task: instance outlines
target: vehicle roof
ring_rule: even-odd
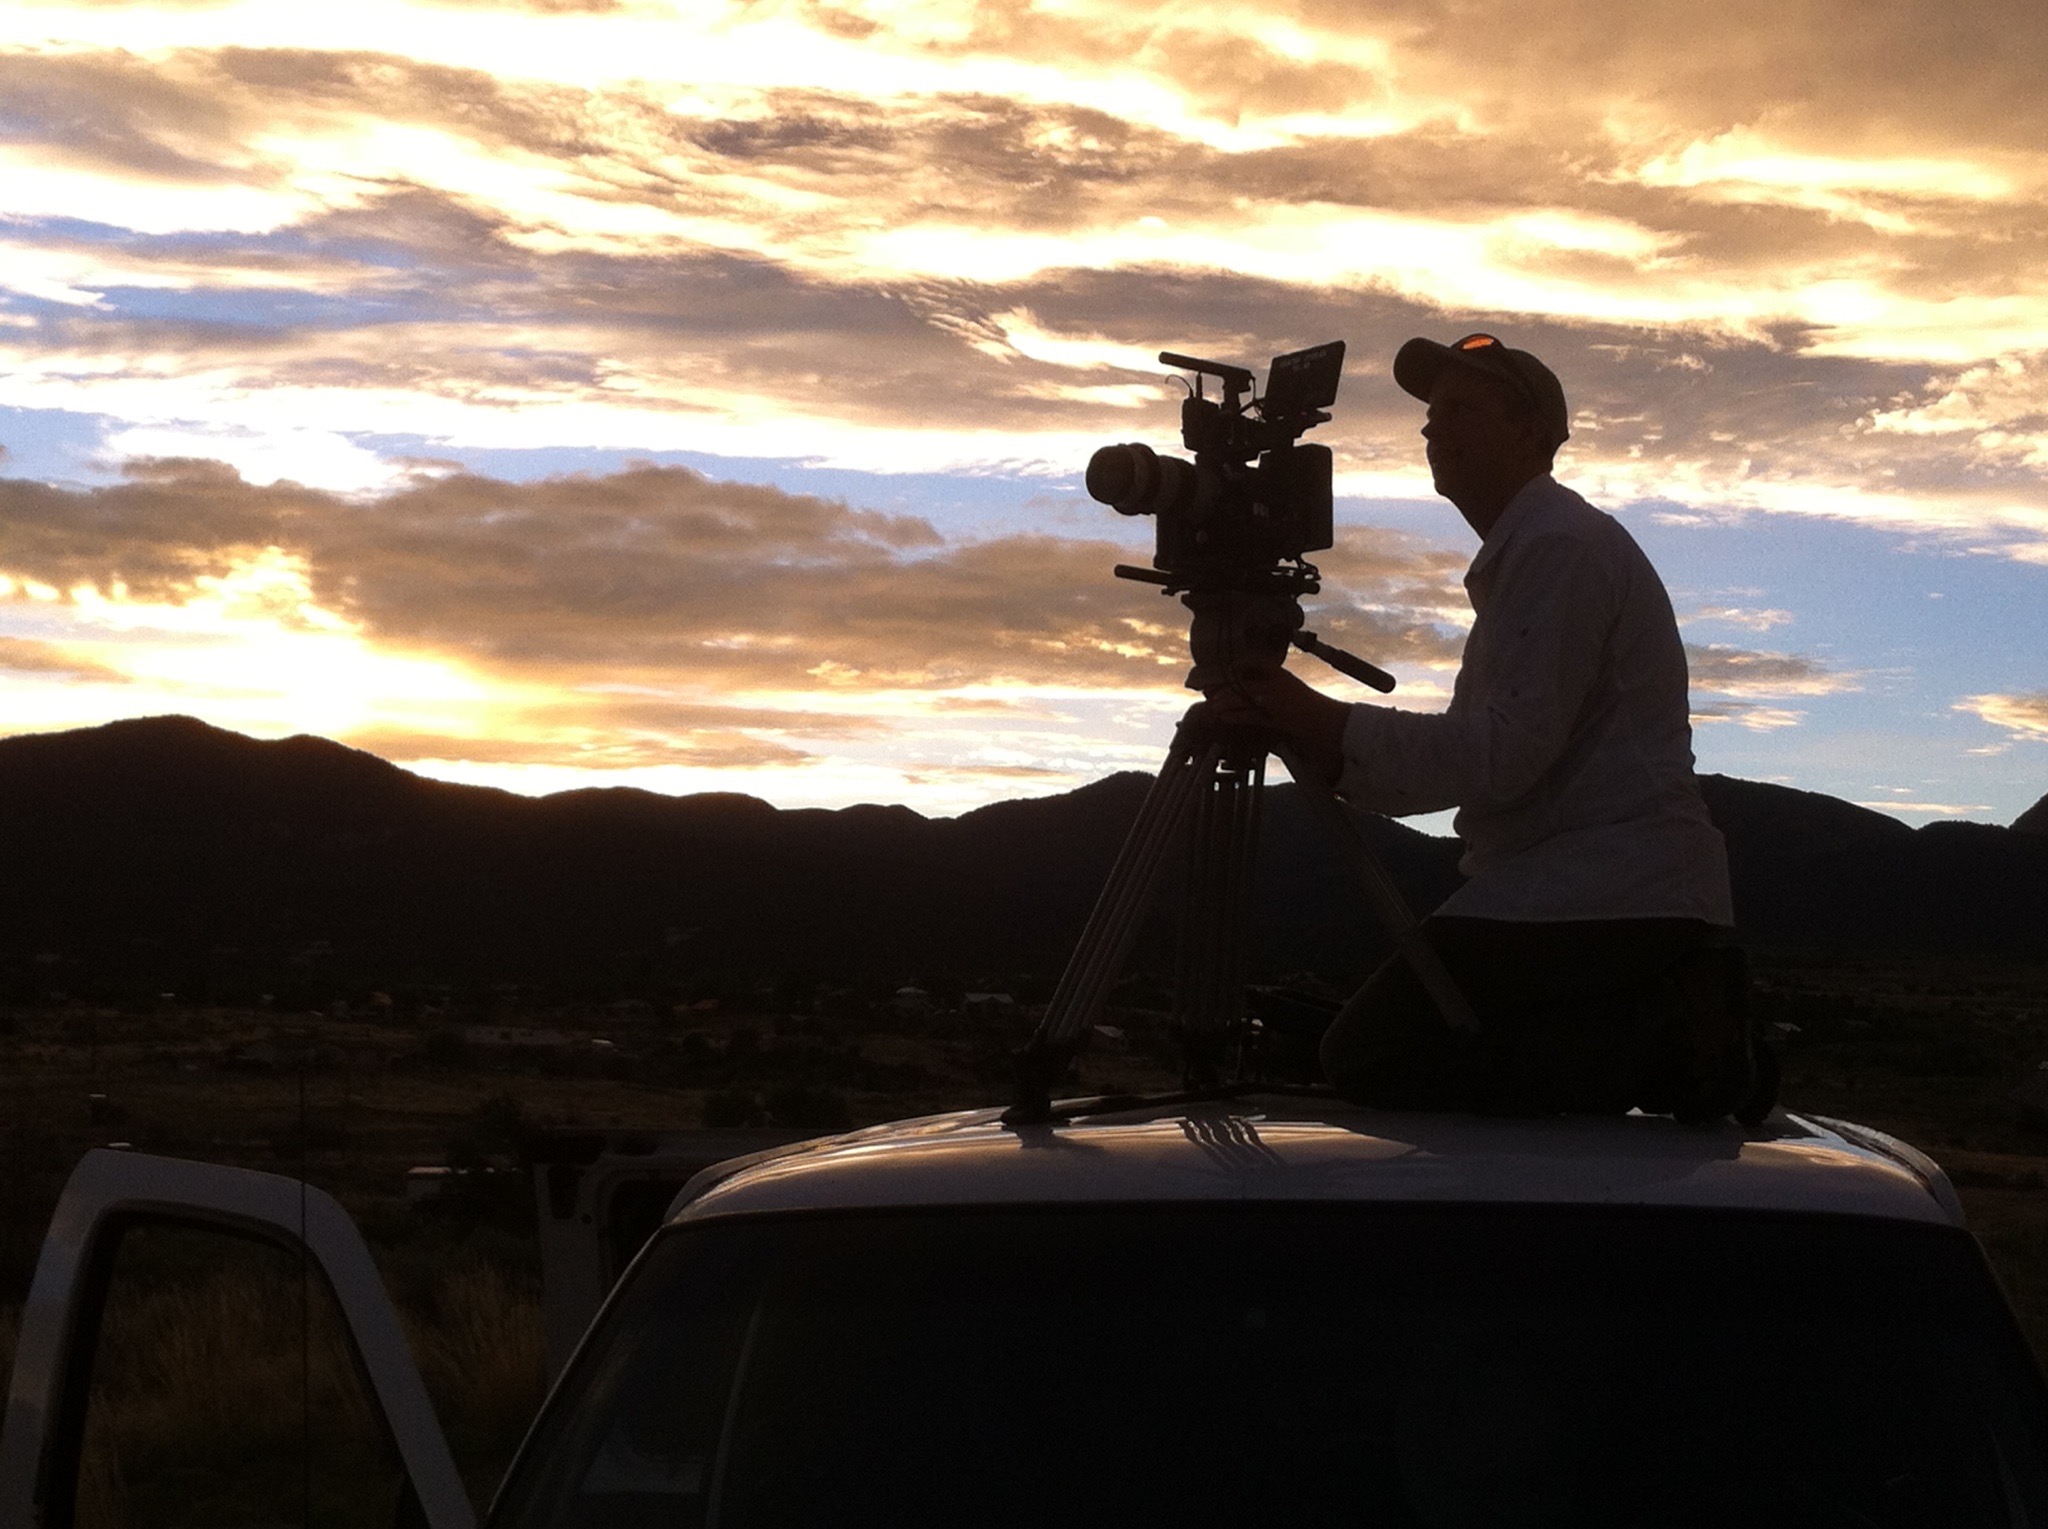
[[[671,1223],[750,1213],[896,1207],[1218,1201],[1402,1201],[1657,1206],[1814,1212],[1961,1225],[1962,1209],[1944,1173],[1919,1151],[1867,1126],[1777,1112],[1759,1127],[1691,1127],[1661,1116],[1510,1119],[1366,1110],[1331,1100],[1256,1095],[1197,1103],[1167,1103],[1020,1127],[1005,1125],[995,1109],[913,1119],[810,1142],[705,1171],[687,1186],[670,1210]]]

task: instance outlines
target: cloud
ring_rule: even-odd
[[[2012,740],[2048,741],[2048,692],[1992,694],[1969,695],[1956,703],[1954,710],[1974,715],[1993,726],[2005,730]]]
[[[2023,557],[2048,556],[2048,415],[2039,380],[2048,345],[2043,162],[2018,93],[1989,114],[1925,89],[1967,60],[1977,91],[2044,27],[2022,11],[1962,21],[1910,4],[1888,23],[1926,48],[1922,73],[1818,34],[1848,13],[1822,4],[1712,21],[1656,7],[1616,29],[1605,5],[1566,6],[1528,50],[1475,43],[1490,10],[1415,4],[1365,17],[1314,5],[1295,14],[1070,7],[748,8],[694,28],[637,5],[600,15],[507,4],[479,37],[473,7],[421,9],[408,28],[280,27],[266,11],[189,12],[118,51],[86,13],[40,10],[46,35],[74,42],[0,55],[14,138],[6,267],[26,325],[0,333],[0,402],[108,415],[165,453],[229,456],[248,471],[365,491],[385,481],[347,435],[415,433],[451,449],[549,444],[798,457],[869,467],[1071,466],[1105,433],[1171,434],[1170,397],[1144,358],[1165,343],[1253,359],[1338,333],[1353,341],[1353,378],[1328,438],[1353,475],[1413,462],[1412,419],[1382,369],[1409,333],[1501,326],[1557,363],[1580,414],[1569,462],[1606,500],[1825,515],[1903,530],[1936,529]],[[660,60],[689,53],[731,65],[664,80]],[[80,225],[79,206],[103,207],[122,227]]]
[[[673,766],[703,769],[755,769],[803,765],[814,757],[787,745],[741,733],[692,732],[680,737],[619,736],[549,737],[511,732],[489,737],[367,728],[347,733],[339,740],[397,763],[409,764],[453,760],[474,764],[538,765],[586,771],[609,772]]]
[[[615,82],[591,89],[389,49],[189,48],[151,59],[40,53],[16,61],[26,123],[45,125],[44,141],[113,172],[204,173],[343,208],[378,186],[435,190],[493,210],[527,244],[655,247],[665,239],[765,254],[782,263],[858,277],[865,248],[874,275],[958,277],[960,266],[924,271],[918,251],[980,234],[985,254],[1049,233],[1070,245],[1029,266],[1213,269],[1219,242],[1236,252],[1223,266],[1276,270],[1318,249],[1317,285],[1355,271],[1368,285],[1410,268],[1412,295],[1439,297],[1471,267],[1590,318],[1629,287],[1657,293],[1663,322],[1700,320],[1755,332],[1756,278],[1785,267],[1840,270],[1855,235],[1826,217],[1780,217],[1763,249],[1727,243],[1756,235],[1752,211],[1629,181],[1611,100],[1593,97],[1533,138],[1480,125],[1454,95],[1426,92],[1365,138],[1354,123],[1385,118],[1395,50],[1370,38],[1367,65],[1336,57],[1305,63],[1247,37],[1240,18],[1204,28],[1101,7],[1085,18],[971,17],[967,35],[935,45],[877,23],[857,56],[867,64],[807,84],[803,49],[692,109],[697,80]],[[1279,110],[1283,122],[1310,111],[1324,130],[1282,130],[1252,149],[1205,142],[1193,123],[1244,123]],[[890,88],[885,58],[949,57],[952,71]],[[977,91],[962,59],[1010,59],[1008,76]],[[1488,91],[1462,40],[1450,58],[1467,96]],[[1828,321],[1781,283],[1782,318]],[[69,125],[104,102],[109,130],[80,136]],[[1411,28],[1401,47],[1428,66],[1429,32]],[[1335,30],[1308,40],[1328,55],[1360,41]],[[1718,265],[1753,295],[1714,296]],[[753,31],[765,41],[789,22],[765,15]],[[1769,141],[1758,138],[1742,163],[1769,163]],[[345,146],[350,175],[327,168]],[[1357,238],[1377,221],[1393,238]]]
[[[249,490],[231,470],[215,462],[157,461],[131,464],[127,482],[112,488],[82,492],[26,479],[0,479],[0,549],[4,549],[5,572],[59,589],[121,584],[143,599],[189,593],[197,575],[225,571],[235,553],[251,553],[281,540],[309,511],[339,503],[332,497],[294,488]]]
[[[172,599],[269,547],[305,562],[308,598],[374,638],[538,673],[687,673],[720,685],[949,689],[968,684],[1158,685],[1185,662],[1185,613],[1147,589],[1110,578],[1109,566],[1131,554],[1111,544],[1034,533],[944,542],[925,521],[759,486],[715,482],[685,468],[643,466],[611,475],[513,483],[463,474],[422,481],[361,501],[289,485],[249,486],[221,464],[175,460],[132,463],[122,484],[80,491],[18,480],[0,481],[0,528],[9,572],[61,589],[124,587],[133,598]],[[1358,639],[1388,658],[1446,662],[1458,641],[1430,624],[1453,596],[1451,555],[1398,539],[1330,559],[1333,584],[1320,611],[1332,640]]]
[[[2048,466],[2048,366],[2042,357],[2007,357],[1945,374],[1922,390],[1917,398],[1901,398],[1893,408],[1874,410],[1868,422],[1872,432],[1921,439],[1966,440],[1982,472],[2037,473]]]
[[[1968,804],[1964,805],[1920,802],[1891,799],[1857,801],[1855,805],[1878,811],[1911,815],[1927,815],[1949,817],[1964,817],[1989,811],[1988,804]]]
[[[1781,704],[1790,699],[1816,697],[1861,689],[1858,675],[1835,671],[1809,657],[1711,644],[1686,644],[1685,649],[1693,696],[1692,721],[1697,725],[1731,721],[1751,731],[1769,732],[1798,727],[1806,718],[1806,710]]]
[[[851,739],[887,736],[896,730],[890,720],[853,711],[821,711],[792,704],[724,705],[588,685],[546,690],[496,702],[474,719],[480,726],[405,727],[377,723],[344,731],[341,740],[401,764],[457,760],[473,764],[514,764],[606,773],[676,767],[698,770],[740,770],[803,766],[818,762],[819,754],[790,740],[806,740],[831,746]],[[1012,714],[1015,708],[992,705],[972,708],[983,715]]]
[[[521,762],[603,769],[793,764],[875,737],[1022,726],[1027,736],[1071,726],[1060,712],[1074,698],[1152,697],[1174,705],[1188,663],[1186,611],[1108,573],[1125,548],[1041,534],[943,539],[923,520],[657,466],[521,484],[459,474],[356,500],[292,485],[252,486],[216,462],[131,463],[123,483],[87,490],[0,479],[0,548],[14,584],[34,583],[104,639],[107,661],[158,683],[227,685],[252,662],[225,648],[208,669],[154,656],[257,631],[303,674],[324,663],[357,706],[329,729],[391,758]],[[1455,561],[1442,551],[1390,535],[1340,554],[1316,622],[1327,637],[1382,662],[1450,663],[1461,639],[1440,623]]]
[[[0,333],[0,404],[108,413],[137,423],[127,438],[171,454],[232,456],[252,477],[289,476],[358,491],[393,478],[352,436],[424,435],[442,450],[558,445],[803,457],[876,470],[936,470],[976,463],[1071,471],[1106,438],[1172,440],[1172,390],[1161,370],[1137,371],[1138,357],[1165,344],[1258,363],[1267,351],[1344,334],[1353,358],[1334,424],[1318,433],[1338,451],[1340,471],[1366,482],[1404,473],[1419,486],[1413,405],[1385,379],[1384,362],[1409,334],[1500,323],[1498,314],[1447,315],[1405,299],[1298,291],[1258,276],[1074,273],[996,288],[953,282],[855,286],[740,253],[677,252],[658,257],[524,253],[446,200],[408,192],[379,206],[426,239],[418,266],[361,273],[389,314],[368,325],[139,320],[79,306]],[[2038,466],[2043,410],[2027,387],[1954,380],[1974,371],[1804,355],[1776,343],[1524,319],[1508,333],[1550,359],[1566,381],[1578,416],[1565,470],[1599,501],[1821,515],[1903,531],[1934,530],[2025,557],[2048,543],[2048,503]],[[319,248],[297,250],[299,266],[329,273],[382,226],[377,216],[345,211],[320,224]],[[431,242],[466,226],[475,238],[444,255]],[[1997,374],[2032,379],[2036,363],[2016,359]]]
[[[65,645],[38,640],[0,636],[0,669],[44,677],[99,683],[125,683],[129,677],[116,669],[80,654]]]
[[[1038,782],[1048,783],[1068,778],[1068,771],[1032,765],[990,765],[944,766],[920,765],[906,771],[906,778],[919,784],[932,781],[961,780],[978,783],[986,780]]]
[[[1764,697],[1819,696],[1861,689],[1860,680],[1854,675],[1831,670],[1817,660],[1799,655],[1736,648],[1718,644],[1699,645],[1688,643],[1685,648],[1691,684],[1695,690],[1742,698]]]
[[[1792,6],[1742,2],[1706,12],[1667,0],[1629,7],[1625,26],[1605,0],[1574,0],[1545,9],[1542,28],[1516,27],[1511,7],[1420,0],[1357,14],[1333,0],[1324,0],[1310,12],[1329,25],[1402,30],[1399,57],[1410,91],[1434,90],[1463,104],[1478,126],[1506,132],[1598,116],[1624,141],[1666,134],[1682,143],[1760,125],[1796,142],[1816,140],[1876,157],[1911,145],[1923,153],[1958,145],[2027,151],[2040,142],[2041,105],[2026,87],[2048,23],[2024,0],[1998,0],[1960,13],[1933,0],[1911,0],[1887,9],[1882,27],[1854,0],[1808,0]]]
[[[613,15],[628,9],[627,0],[428,0],[432,5],[458,11],[483,11],[553,15]]]
[[[1729,625],[1761,633],[1795,620],[1791,612],[1782,609],[1724,605],[1698,607],[1686,612],[1681,619],[1682,624],[1701,622]]]
[[[1768,706],[1755,702],[1724,700],[1694,704],[1689,720],[1696,726],[1724,722],[1734,722],[1748,730],[1767,733],[1797,727],[1805,721],[1806,713],[1803,709]]]
[[[72,646],[130,685],[134,709],[187,710],[247,731],[318,731],[449,777],[557,789],[597,772],[668,791],[730,786],[765,768],[802,783],[779,793],[788,801],[892,797],[913,789],[927,806],[968,806],[1026,767],[1077,782],[1125,764],[1165,709],[1185,703],[1186,619],[1107,573],[1123,549],[1047,536],[941,540],[924,520],[657,467],[523,484],[458,474],[356,499],[292,485],[251,485],[217,463],[154,461],[97,490],[0,480],[0,613],[79,639],[58,645],[19,639],[0,652],[46,673],[83,673]],[[50,688],[17,694],[16,727],[77,725],[87,692]],[[1106,718],[1103,732],[1075,746],[1073,706],[1129,706],[1144,713]]]

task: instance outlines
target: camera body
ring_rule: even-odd
[[[1329,419],[1342,368],[1344,341],[1335,341],[1273,359],[1264,396],[1247,400],[1255,379],[1245,368],[1162,351],[1160,361],[1195,373],[1195,382],[1182,407],[1182,441],[1194,461],[1158,454],[1139,442],[1098,449],[1088,465],[1086,484],[1091,496],[1126,515],[1153,515],[1157,521],[1153,570],[1118,569],[1121,575],[1160,584],[1170,591],[1270,588],[1306,594],[1319,587],[1305,554],[1332,546],[1332,455],[1327,447],[1300,444],[1300,435]],[[1219,400],[1204,396],[1203,377],[1216,377],[1222,385]]]
[[[1126,515],[1153,515],[1157,522],[1153,568],[1116,567],[1117,576],[1158,585],[1180,596],[1191,613],[1189,689],[1203,691],[1280,668],[1304,621],[1298,599],[1320,589],[1318,570],[1304,555],[1333,545],[1332,455],[1328,448],[1298,442],[1304,431],[1329,420],[1341,373],[1345,342],[1335,341],[1273,359],[1264,396],[1250,399],[1254,377],[1242,367],[1162,351],[1160,361],[1196,374],[1182,411],[1182,438],[1194,461],[1158,454],[1140,442],[1105,447],[1093,453],[1085,480],[1089,495]],[[1202,391],[1205,376],[1219,379],[1222,397],[1212,401]]]

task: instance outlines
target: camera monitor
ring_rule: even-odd
[[[1346,345],[1341,339],[1274,358],[1271,364],[1266,391],[1261,403],[1261,415],[1269,420],[1293,417],[1330,407],[1337,395]]]

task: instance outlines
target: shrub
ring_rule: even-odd
[[[721,1089],[707,1095],[704,1104],[704,1124],[711,1128],[733,1128],[758,1126],[763,1123],[764,1113],[761,1101],[752,1092],[736,1089]]]

